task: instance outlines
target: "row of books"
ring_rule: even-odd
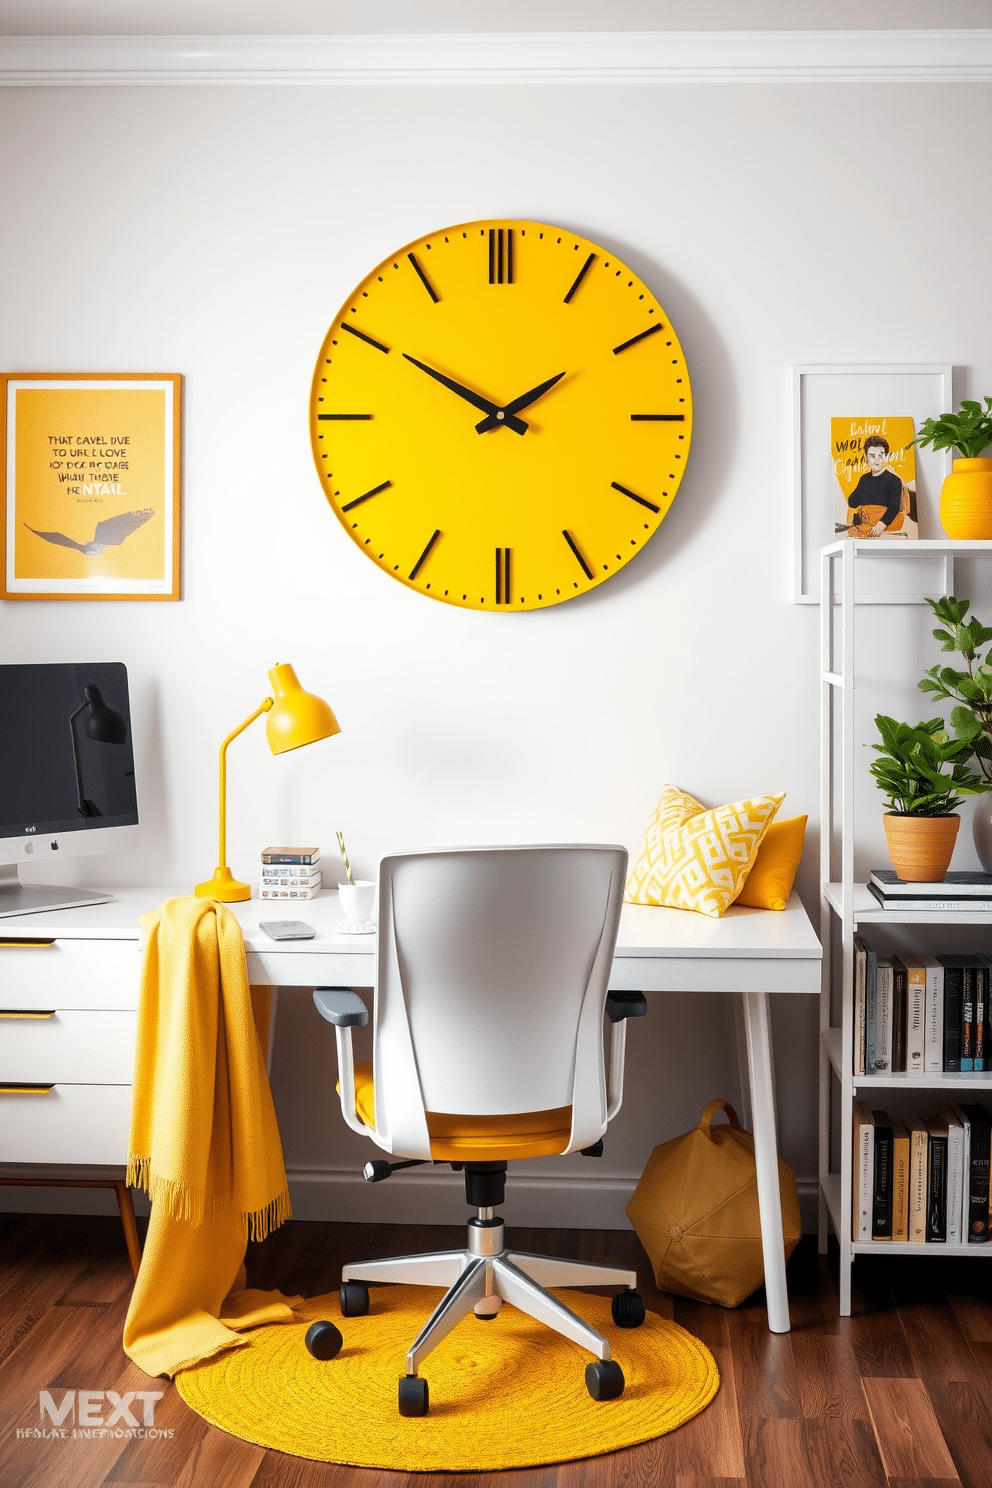
[[[990,1026],[990,983],[992,960],[984,955],[911,953],[891,956],[879,953],[862,935],[854,937],[853,1054],[855,1076],[907,1072],[985,1072],[992,1069],[992,1030]]]
[[[947,1105],[928,1118],[914,1114],[901,1120],[857,1101],[853,1105],[853,1165],[852,1240],[890,1241],[914,1244],[941,1243],[985,1244],[989,1241],[990,1196],[990,1145],[992,1141],[992,1116],[984,1106],[975,1102]]]
[[[318,847],[267,847],[261,854],[260,898],[265,899],[285,899],[308,900],[316,897],[321,888],[320,851]]]
[[[882,908],[891,911],[927,911],[942,914],[965,913],[992,913],[992,874],[979,871],[950,872],[940,881],[903,881],[890,869],[873,869],[866,885]]]

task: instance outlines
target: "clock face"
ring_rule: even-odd
[[[311,396],[311,435],[316,465],[329,503],[353,542],[384,572],[428,597],[454,605],[503,612],[551,606],[586,592],[618,572],[649,540],[668,510],[684,472],[691,436],[691,394],[685,358],[665,312],[643,283],[612,253],[583,238],[539,222],[497,220],[449,227],[402,248],[373,270],[342,306],[322,345]]]

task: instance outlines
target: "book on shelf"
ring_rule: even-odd
[[[929,1152],[929,1134],[926,1124],[919,1115],[914,1114],[906,1118],[906,1125],[909,1133],[910,1153],[908,1236],[910,1243],[924,1244],[926,1239],[928,1158]]]
[[[270,900],[310,900],[316,898],[320,891],[319,884],[312,887],[284,888],[280,886],[263,883],[260,888],[260,898]]]
[[[904,911],[908,910],[946,914],[959,913],[992,913],[992,896],[968,896],[906,895],[885,893],[870,881],[867,885],[869,891],[884,910],[893,911]]]
[[[866,985],[868,950],[864,939],[859,935],[854,935],[854,990],[853,1011],[854,1075],[862,1075],[866,1074],[865,1061],[866,1043],[865,1038],[866,1026]]]
[[[944,1068],[943,1032],[944,1028],[944,969],[937,956],[925,953],[916,953],[913,960],[924,968],[926,975],[925,1031],[924,1048],[924,1072],[929,1073],[942,1073]]]
[[[965,1206],[966,1218],[965,1230],[968,1243],[987,1243],[989,1238],[990,1180],[990,1147],[992,1143],[992,1119],[985,1107],[978,1103],[962,1102],[960,1108],[969,1121],[971,1138],[970,1145],[969,1180]]]
[[[954,1073],[961,1071],[961,1025],[964,969],[961,956],[946,954],[937,956],[944,970],[943,1071]]]
[[[927,969],[920,957],[914,953],[906,952],[902,958],[905,966],[906,980],[906,1056],[905,1069],[909,1072],[924,1072],[925,1066]]]
[[[945,1195],[946,1237],[947,1243],[961,1243],[963,1235],[962,1220],[965,1185],[965,1132],[963,1122],[952,1106],[945,1106],[938,1114],[938,1118],[947,1130],[946,1197]]]
[[[926,1243],[945,1243],[947,1238],[947,1171],[948,1129],[947,1122],[939,1114],[926,1120],[929,1141],[928,1146],[926,1213]]]
[[[989,959],[980,955],[977,957],[978,965],[975,969],[975,996],[973,1044],[974,1072],[983,1073],[989,1067],[987,1051],[988,1042],[989,974]]]
[[[976,967],[970,964],[965,964],[962,969],[961,1045],[960,1068],[962,1073],[973,1072],[974,1067],[975,1019]],[[971,958],[961,958],[969,962]]]
[[[969,1223],[969,1200],[971,1149],[971,1123],[966,1104],[952,1103],[949,1108],[954,1117],[963,1129],[962,1178],[960,1200],[960,1231],[959,1238],[962,1242],[967,1239]]]
[[[866,948],[865,1037],[865,1051],[864,1074],[873,1074],[877,1071],[875,1063],[877,977],[878,953],[872,945],[868,944]]]
[[[871,1231],[871,1240],[888,1240],[892,1238],[893,1222],[893,1145],[894,1133],[892,1120],[884,1110],[874,1108],[871,1112],[874,1131]]]
[[[942,899],[961,898],[987,898],[992,900],[992,874],[976,871],[949,872],[941,881],[906,881],[899,879],[893,869],[876,869],[870,871],[868,887],[883,895],[896,895],[902,898],[938,898]]]
[[[301,887],[311,887],[321,885],[321,870],[305,867],[301,869],[269,866],[263,866],[261,870],[261,882],[269,884],[278,883],[284,886]]]
[[[892,1047],[891,1068],[893,1072],[905,1072],[907,1068],[907,968],[899,956],[892,956]]]
[[[854,1101],[853,1106],[853,1130],[854,1140],[852,1182],[852,1237],[855,1241],[872,1239],[872,1197],[874,1178],[874,1129],[872,1113],[864,1102]]]
[[[908,1241],[908,1221],[910,1182],[910,1133],[902,1120],[894,1119],[892,1123],[893,1131],[892,1182],[892,1241],[904,1243]]]
[[[893,965],[890,958],[879,955],[876,959],[874,1009],[874,1031],[870,1013],[867,1039],[869,1054],[866,1058],[867,1074],[871,1075],[892,1072],[893,998]]]
[[[320,851],[319,847],[270,846],[262,850],[261,859],[263,865],[314,865],[320,860]]]

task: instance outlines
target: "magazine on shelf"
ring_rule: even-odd
[[[870,871],[868,886],[873,886],[883,894],[897,894],[903,897],[938,898],[966,897],[992,897],[992,874],[979,871],[949,872],[939,881],[906,881],[899,879],[893,869],[876,869]]]
[[[992,913],[992,896],[945,896],[903,895],[896,893],[885,893],[869,880],[867,888],[882,908],[891,911],[914,911],[946,914],[961,913]]]

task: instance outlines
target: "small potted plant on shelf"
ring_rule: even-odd
[[[956,810],[965,798],[983,790],[983,780],[966,767],[973,751],[970,743],[950,737],[940,717],[913,726],[878,713],[875,720],[883,742],[872,746],[880,756],[869,768],[887,800],[888,810],[883,821],[890,858],[897,876],[904,881],[940,881],[948,870],[960,822]]]
[[[968,745],[981,773],[983,799],[977,804],[973,822],[973,835],[977,854],[984,870],[992,873],[992,705],[992,648],[986,651],[984,658],[978,652],[992,641],[992,628],[986,627],[974,616],[967,621],[970,602],[948,596],[927,601],[942,627],[932,631],[945,652],[959,652],[966,663],[966,671],[939,664],[929,669],[918,685],[921,691],[955,703],[949,721],[956,739]]]
[[[992,443],[992,397],[985,397],[983,401],[963,400],[957,412],[924,420],[914,442],[920,446],[930,446],[935,450],[954,449],[959,457],[952,461],[952,471],[943,482],[940,500],[940,520],[945,533],[953,539],[992,539],[992,458],[983,457],[983,453]]]

